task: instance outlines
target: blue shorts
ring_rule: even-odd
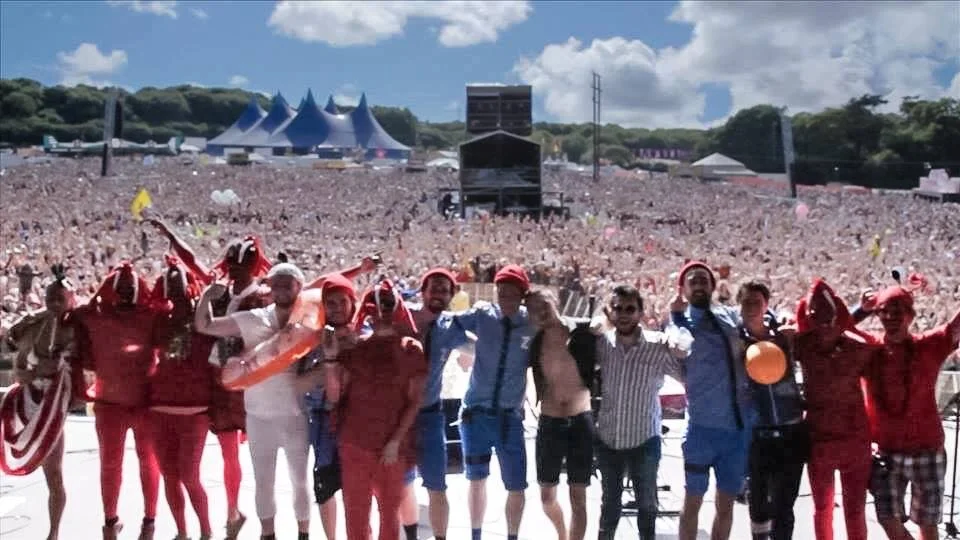
[[[437,407],[427,407],[419,413],[416,423],[417,437],[417,471],[423,480],[423,486],[430,491],[445,491],[447,487],[445,483],[447,468],[446,429],[446,416],[441,408]],[[415,479],[416,475],[411,476],[408,471],[407,484]]]
[[[521,412],[516,411],[502,410],[497,411],[483,408],[464,408],[461,413],[460,435],[464,453],[465,471],[468,480],[481,480],[489,477],[489,467],[492,451],[496,451],[502,479],[507,491],[524,491],[527,487],[526,452]]]
[[[743,490],[747,469],[751,431],[747,429],[739,431],[703,427],[691,424],[688,428],[682,447],[684,459],[686,489],[687,495],[702,496],[707,492],[709,484],[709,470],[713,469],[717,485],[717,490],[731,496],[736,496]]]

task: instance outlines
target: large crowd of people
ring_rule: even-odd
[[[935,393],[936,377],[960,338],[960,211],[896,194],[867,194],[825,189],[803,190],[801,203],[783,198],[783,186],[744,186],[626,173],[594,180],[570,173],[546,173],[545,186],[566,193],[573,217],[530,220],[486,215],[464,221],[437,212],[437,191],[457,182],[450,173],[403,173],[399,169],[327,171],[284,165],[225,167],[162,158],[149,167],[131,159],[116,162],[117,177],[98,178],[95,161],[63,160],[5,170],[0,183],[6,263],[2,284],[4,342],[15,350],[19,391],[8,393],[45,411],[68,386],[75,401],[94,401],[104,515],[103,538],[116,538],[122,526],[117,510],[125,433],[134,431],[145,505],[140,539],[152,539],[160,477],[181,538],[187,538],[184,490],[199,520],[202,539],[213,535],[198,467],[207,430],[216,433],[223,454],[229,538],[235,538],[247,519],[237,506],[239,440],[245,431],[252,459],[261,539],[274,539],[274,484],[278,449],[284,449],[301,540],[309,532],[309,449],[314,448],[314,493],[327,538],[336,537],[336,492],[341,490],[349,540],[370,538],[370,501],[378,500],[381,539],[417,536],[412,484],[419,475],[429,494],[430,524],[436,539],[445,539],[450,505],[445,496],[446,446],[440,396],[449,352],[473,340],[475,351],[460,422],[473,539],[481,538],[491,454],[495,451],[507,497],[506,536],[516,539],[525,507],[527,460],[521,415],[530,367],[541,411],[535,460],[543,507],[561,539],[582,539],[586,529],[585,488],[596,466],[602,476],[600,539],[612,539],[620,518],[621,477],[629,474],[638,503],[640,538],[654,538],[661,415],[658,392],[668,374],[685,384],[689,417],[683,450],[686,482],[679,538],[693,539],[712,470],[718,492],[713,538],[729,538],[734,500],[749,482],[752,529],[756,540],[791,538],[794,504],[804,463],[811,479],[817,540],[833,538],[834,471],[840,471],[847,538],[866,539],[866,490],[875,494],[877,517],[890,539],[910,538],[903,522],[915,521],[924,539],[935,538],[941,517],[946,461]],[[226,371],[275,356],[298,317],[306,290],[320,289],[326,322],[315,350],[275,375],[241,390],[224,384]],[[61,479],[62,439],[24,434],[16,443],[41,457],[50,488],[51,538],[56,538],[66,496]],[[596,324],[578,324],[564,317],[557,291],[601,298]],[[772,380],[760,380],[745,360],[763,342],[792,359]],[[460,282],[492,282],[496,294],[463,311],[448,311]],[[564,463],[572,508],[569,524],[555,496]],[[137,217],[130,202],[145,187],[153,205]],[[21,474],[41,464],[27,460],[11,464],[5,452],[3,466]],[[211,192],[230,189],[237,196],[227,205]],[[908,483],[914,496],[908,513],[903,504]]]

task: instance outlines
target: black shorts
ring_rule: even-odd
[[[537,478],[539,484],[549,486],[558,484],[560,475],[565,463],[568,484],[589,485],[593,470],[594,440],[594,422],[592,413],[588,411],[572,417],[559,418],[540,415],[536,442],[536,456]]]
[[[339,460],[335,460],[333,464],[314,468],[314,490],[317,503],[322,505],[333,497],[342,487],[340,466]]]

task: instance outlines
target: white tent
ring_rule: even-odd
[[[755,172],[749,169],[742,163],[738,161],[719,153],[714,153],[692,164],[695,176],[702,178],[710,178],[740,176],[758,176]]]

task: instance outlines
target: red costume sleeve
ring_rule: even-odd
[[[190,247],[185,244],[181,239],[173,235],[169,238],[171,248],[179,259],[190,271],[196,279],[207,285],[213,281],[213,275],[211,270],[198,260],[195,254]]]

